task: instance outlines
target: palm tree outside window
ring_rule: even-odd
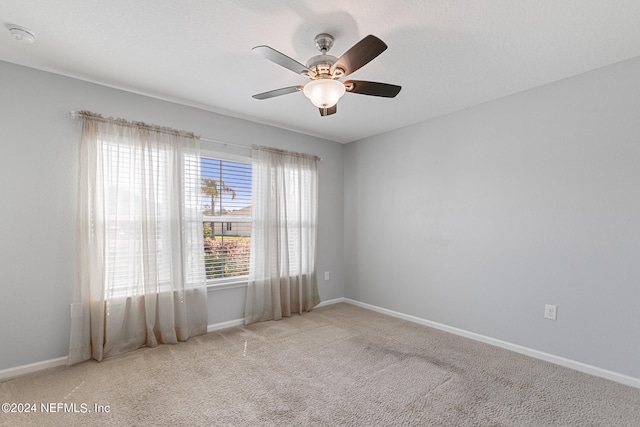
[[[209,197],[211,202],[208,215],[212,216],[216,216],[216,200],[221,201],[220,195],[224,193],[231,195],[232,201],[236,196],[236,191],[232,188],[225,184],[224,180],[218,180],[211,178],[202,178],[202,192]],[[223,215],[223,208],[221,203],[218,209],[219,215]],[[222,172],[220,167],[220,173]]]

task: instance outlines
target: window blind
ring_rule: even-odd
[[[209,281],[218,281],[225,279],[248,276],[251,235],[251,181],[252,177],[250,164],[207,157],[201,157],[202,188],[202,201],[204,222],[203,227],[203,238],[206,274]]]

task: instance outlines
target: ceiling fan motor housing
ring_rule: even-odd
[[[312,69],[315,73],[316,78],[332,78],[330,70],[332,65],[337,61],[337,58],[331,55],[321,54],[322,55],[317,55],[309,59],[306,64],[307,68]]]
[[[320,33],[314,39],[316,48],[322,53],[309,59],[306,64],[306,67],[314,71],[315,75],[308,77],[315,78],[329,78],[336,79],[344,74],[343,70],[339,69],[332,74],[331,72],[331,68],[338,58],[327,53],[333,45],[334,39],[332,35],[325,33]]]

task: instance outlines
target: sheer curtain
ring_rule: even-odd
[[[317,286],[316,273],[317,191],[317,157],[267,148],[254,146],[252,150],[252,193],[253,197],[252,216],[252,232],[250,258],[250,268],[245,315],[245,324],[267,320],[277,320],[292,314],[309,311],[320,302]]]
[[[106,119],[90,112],[82,112],[82,131],[80,145],[78,211],[78,278],[74,291],[69,359],[70,364],[93,358],[98,360],[145,346],[156,346],[160,343],[176,343],[198,334],[207,333],[207,298],[202,241],[202,215],[200,195],[199,140],[193,134],[116,119]]]

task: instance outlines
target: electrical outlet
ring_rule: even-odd
[[[557,310],[557,306],[548,304],[546,304],[545,307],[545,311],[544,318],[552,320],[556,320]]]
[[[330,272],[328,271],[327,270],[324,274],[324,280],[326,281],[330,280]]]

